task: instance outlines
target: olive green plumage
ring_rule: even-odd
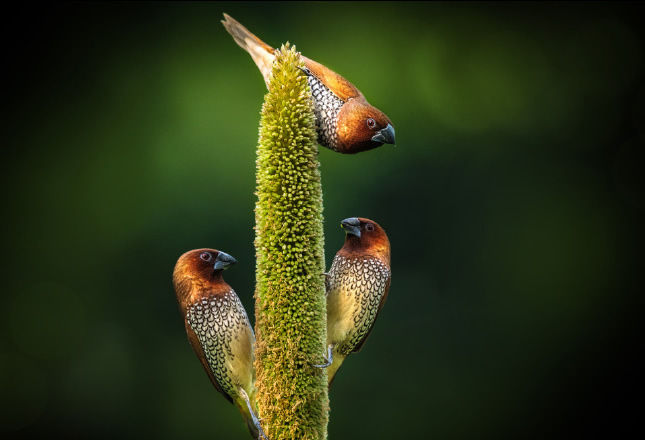
[[[263,428],[271,440],[292,439],[326,439],[328,415],[327,371],[311,366],[319,362],[326,345],[326,306],[323,274],[325,270],[321,183],[313,104],[306,76],[299,68],[303,62],[293,46],[285,45],[277,52],[262,112],[256,174],[257,183],[256,224],[256,344],[257,398]]]

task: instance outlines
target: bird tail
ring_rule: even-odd
[[[268,440],[260,424],[260,420],[256,414],[257,412],[257,407],[255,404],[255,388],[251,392],[251,398],[241,386],[238,389],[239,395],[235,400],[236,405],[245,419],[247,426],[252,437],[257,440]]]
[[[249,416],[246,420],[247,426],[251,435],[251,437],[255,440],[259,439],[259,431],[253,421]]]
[[[254,440],[257,440],[259,437],[259,430],[254,421],[250,409],[242,398],[236,398],[235,404],[244,418],[248,429],[250,433]]]
[[[273,62],[275,58],[273,48],[265,43],[252,33],[240,23],[224,12],[225,20],[222,20],[222,24],[231,35],[237,44],[249,53],[260,70],[268,87]]]
[[[332,364],[327,368],[328,380],[328,387],[331,388],[333,381],[338,370],[342,364],[346,356],[343,356],[337,353],[334,357]]]

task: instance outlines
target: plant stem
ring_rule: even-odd
[[[326,302],[323,274],[325,270],[321,180],[319,168],[317,138],[311,94],[305,74],[297,67],[302,65],[299,53],[287,45],[277,51],[269,87],[262,110],[256,174],[257,185],[256,222],[256,346],[257,402],[263,427],[270,440],[295,439],[311,439],[322,440],[326,438],[329,406],[326,370],[312,367],[321,362],[325,353],[326,329]]]

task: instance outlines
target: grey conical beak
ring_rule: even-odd
[[[214,267],[215,270],[222,270],[226,269],[231,265],[238,263],[236,259],[230,255],[220,251],[216,260]]]
[[[395,131],[391,124],[388,124],[386,127],[378,131],[377,134],[370,139],[375,142],[386,143],[391,144],[395,144]]]
[[[345,230],[347,234],[355,235],[359,238],[361,237],[360,224],[359,218],[348,218],[342,221],[341,225]]]

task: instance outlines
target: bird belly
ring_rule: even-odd
[[[358,304],[353,293],[345,289],[338,289],[330,292],[328,299],[328,315],[327,332],[328,344],[332,344],[337,346],[336,351],[340,351],[340,349],[346,342],[352,338],[352,334],[355,328],[354,320],[357,313]]]
[[[254,372],[253,365],[254,363],[253,348],[254,339],[250,327],[246,327],[239,336],[231,340],[231,348],[234,355],[227,358],[228,371],[233,373],[230,378],[234,384],[241,386],[251,395],[254,381]]]

